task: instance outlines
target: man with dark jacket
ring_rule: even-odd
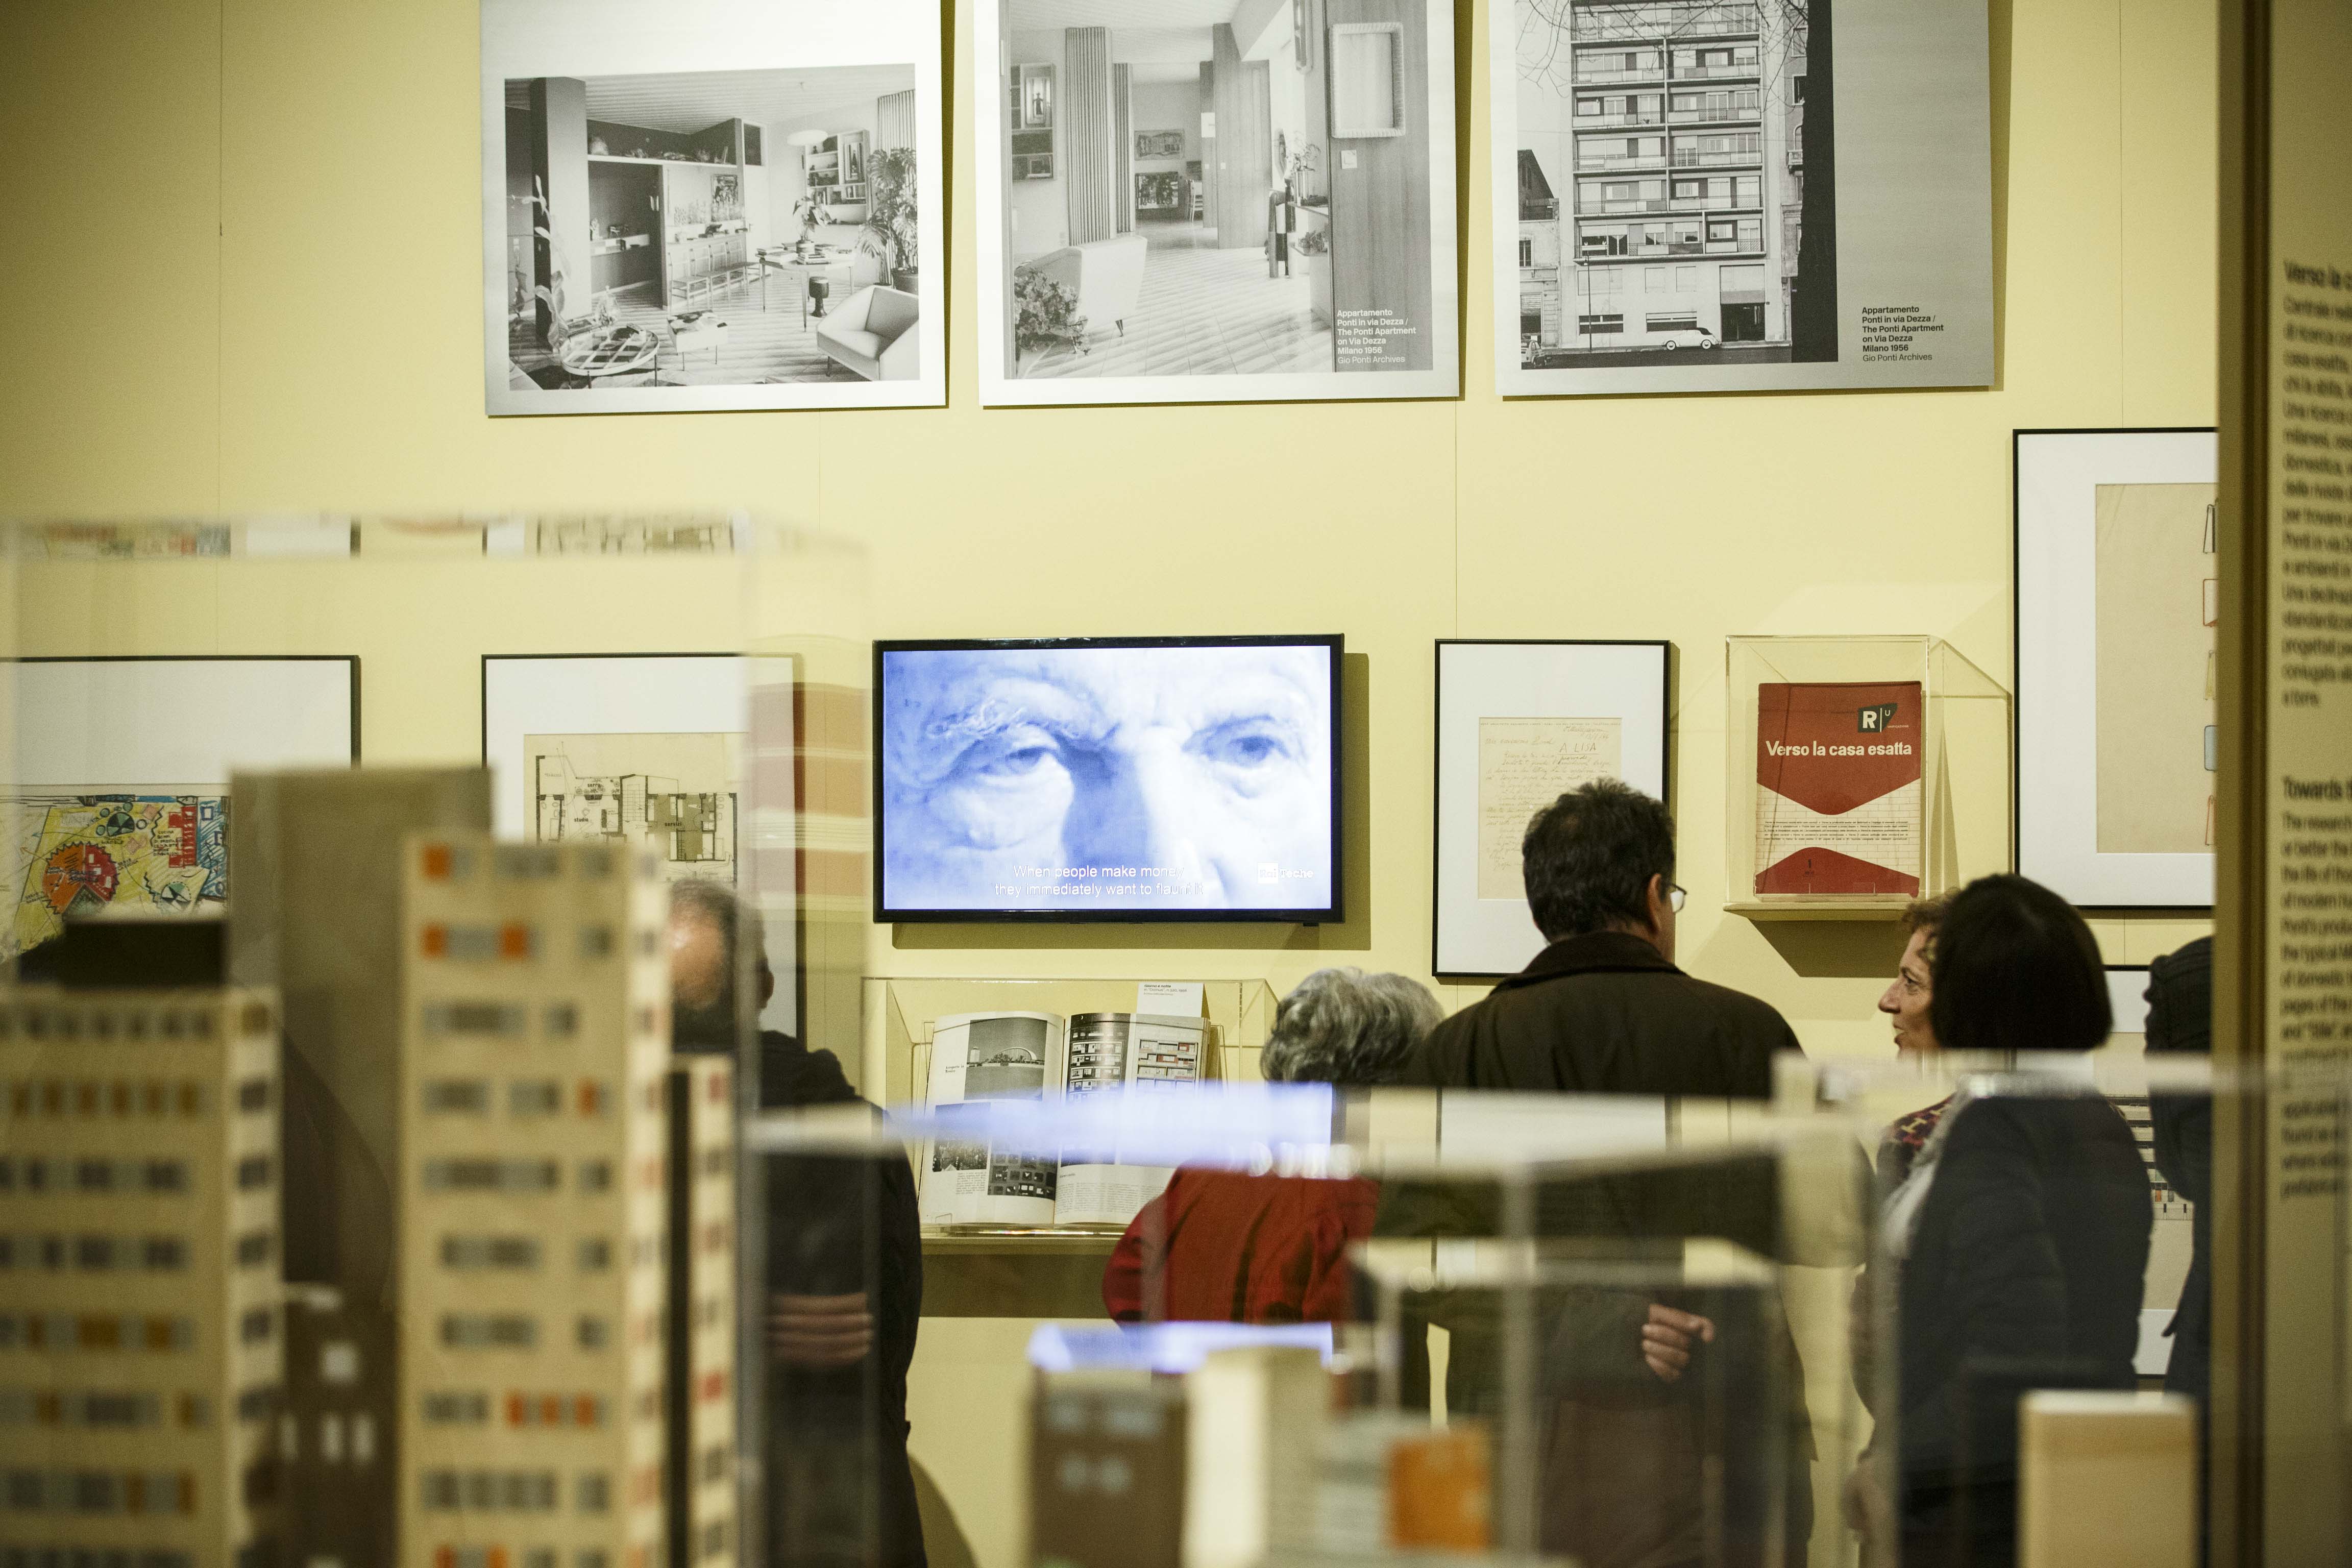
[[[2191,1205],[2191,1260],[2168,1331],[2172,1342],[2165,1377],[2166,1391],[2194,1397],[2199,1406],[2200,1472],[2205,1462],[2210,1359],[2210,1198],[2213,1110],[2210,1095],[2151,1095],[2155,1162],[2166,1181]],[[2211,1045],[2211,938],[2199,938],[2175,952],[2151,961],[2145,1042],[2148,1053],[2180,1053],[2210,1057]]]
[[[1752,1310],[1733,1321],[1706,1297],[1664,1301],[1584,1290],[1549,1303],[1556,1320],[1547,1331],[1540,1545],[1596,1568],[1674,1568],[1704,1561],[1764,1562],[1764,1527],[1779,1490],[1790,1562],[1801,1562],[1811,1531],[1810,1435],[1792,1341]],[[1428,1088],[1702,1098],[1769,1098],[1774,1052],[1799,1048],[1790,1027],[1768,1003],[1684,974],[1672,961],[1683,890],[1675,885],[1672,822],[1662,804],[1619,782],[1604,780],[1567,794],[1535,816],[1523,839],[1523,874],[1531,914],[1550,945],[1486,997],[1438,1026],[1406,1068],[1402,1082]],[[1771,1164],[1749,1160],[1666,1173],[1551,1185],[1538,1200],[1541,1233],[1605,1237],[1621,1257],[1652,1251],[1679,1257],[1682,1237],[1722,1237],[1769,1257],[1780,1250]],[[1449,1408],[1480,1409],[1493,1403],[1499,1378],[1477,1323],[1457,1327],[1448,1378]],[[1430,1230],[1430,1207],[1398,1201],[1382,1215],[1384,1230]],[[1702,1478],[1719,1478],[1724,1513],[1712,1517]],[[1775,1482],[1765,1457],[1778,1447],[1787,1469]]]
[[[907,1444],[907,1378],[919,1329],[922,1286],[919,1210],[911,1169],[905,1158],[815,1154],[772,1155],[765,1160],[766,1399],[767,1561],[780,1568],[924,1568],[926,1560]],[[674,886],[670,925],[673,1042],[677,1051],[735,1054],[737,1041],[774,992],[757,914],[723,884],[692,879]],[[758,1100],[762,1110],[861,1103],[833,1052],[809,1050],[789,1034],[760,1032]],[[750,981],[758,1001],[739,1011],[740,977]]]

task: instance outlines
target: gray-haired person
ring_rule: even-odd
[[[1254,1176],[1235,1172],[1181,1169],[1128,1227],[1105,1271],[1104,1305],[1115,1321],[1204,1320],[1266,1323],[1344,1321],[1352,1316],[1347,1248],[1370,1234],[1380,1194],[1371,1181]],[[1403,975],[1331,967],[1311,974],[1284,999],[1260,1060],[1268,1081],[1363,1087],[1388,1083],[1444,1015],[1434,996],[1421,984]]]

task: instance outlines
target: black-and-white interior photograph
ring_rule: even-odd
[[[494,26],[495,10],[544,11],[537,0],[485,6],[486,74],[493,35],[509,41],[496,82],[498,115],[485,127],[485,186],[496,174],[503,215],[495,276],[497,311],[486,343],[491,412],[566,412],[613,402],[595,394],[650,391],[621,406],[785,406],[908,399],[860,397],[860,386],[923,381],[924,277],[937,172],[927,166],[919,71],[912,58],[891,58],[883,37],[870,63],[782,63],[745,69],[747,62],[795,51],[730,47],[732,0],[690,7],[680,23],[707,36],[709,69],[603,72],[562,65],[567,58],[617,58],[609,47],[574,51],[555,12],[543,44]],[[810,399],[749,389],[833,387]]]
[[[990,110],[1003,134],[983,142],[983,298],[1001,298],[1005,316],[994,351],[1004,382],[1087,382],[1065,393],[1013,391],[1003,401],[1085,402],[1188,396],[1411,395],[1451,390],[1455,362],[1450,14],[1422,0],[993,0],[980,15],[995,20],[1004,64]],[[1360,378],[1416,374],[1433,384],[1370,389]],[[1297,377],[1346,377],[1350,384],[1299,384]],[[1240,389],[1232,377],[1291,380]],[[1093,384],[1148,381],[1132,394]],[[988,245],[990,215],[1003,245]]]

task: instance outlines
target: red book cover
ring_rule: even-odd
[[[1754,891],[1759,894],[1917,894],[1920,885],[1923,807],[1923,689],[1919,682],[1885,683],[1764,683],[1759,689]]]

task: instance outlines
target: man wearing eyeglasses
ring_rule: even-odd
[[[1748,1307],[1731,1317],[1705,1295],[1576,1289],[1556,1293],[1544,1331],[1540,1546],[1596,1568],[1663,1568],[1687,1563],[1767,1562],[1772,1492],[1780,1492],[1788,1561],[1802,1563],[1811,1529],[1810,1436],[1792,1341]],[[1435,1028],[1406,1067],[1402,1083],[1436,1089],[1719,1100],[1769,1098],[1774,1052],[1799,1048],[1790,1026],[1767,1002],[1686,975],[1673,961],[1684,889],[1675,884],[1673,823],[1662,803],[1614,780],[1571,791],[1535,815],[1523,838],[1523,874],[1529,909],[1549,945],[1521,972]],[[1719,1237],[1769,1257],[1779,1251],[1771,1163],[1748,1160],[1696,1170],[1547,1184],[1537,1199],[1541,1234],[1598,1238],[1609,1256],[1678,1252],[1681,1237]],[[1499,1345],[1475,1315],[1455,1323],[1447,1380],[1449,1409],[1475,1412],[1492,1405],[1499,1391]],[[1418,1234],[1479,1226],[1473,1204],[1444,1215],[1399,1203],[1382,1214],[1381,1229]],[[1779,1443],[1787,1461],[1778,1479],[1767,1457]],[[1782,1394],[1770,1394],[1776,1357]]]

